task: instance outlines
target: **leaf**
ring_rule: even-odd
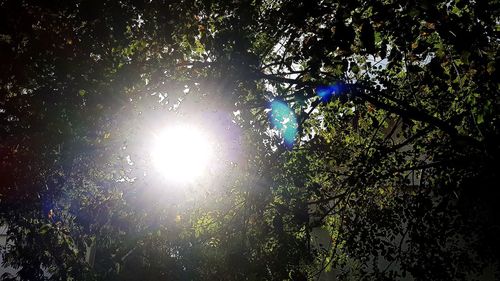
[[[483,124],[484,122],[484,118],[483,114],[478,114],[476,118],[476,121],[478,125]]]
[[[490,61],[487,65],[487,70],[488,74],[492,75],[495,71],[496,70],[495,67],[495,63],[494,61]]]
[[[372,54],[375,53],[375,33],[372,25],[369,21],[365,21],[362,26],[361,29],[360,39],[362,43],[363,46],[367,52]]]
[[[48,231],[52,229],[52,225],[50,224],[45,224],[41,226],[39,230],[39,232],[41,235],[45,235]]]

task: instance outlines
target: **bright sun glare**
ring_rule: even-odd
[[[213,155],[213,151],[208,137],[199,129],[195,127],[187,125],[179,125],[167,128],[155,137],[153,147],[151,153],[152,160],[155,166],[165,179],[177,183],[187,183],[192,182],[204,174]]]

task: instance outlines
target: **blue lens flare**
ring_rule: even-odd
[[[328,102],[334,95],[338,95],[341,93],[342,89],[342,85],[339,83],[333,83],[335,84],[324,86],[320,86],[316,87],[316,92],[319,97],[320,97],[322,102]]]
[[[292,109],[284,102],[275,100],[271,102],[270,106],[271,110],[269,115],[270,121],[274,129],[276,129],[283,140],[284,145],[288,148],[293,147],[297,134],[298,126],[297,119]]]

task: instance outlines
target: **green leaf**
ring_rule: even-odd
[[[52,229],[52,225],[50,224],[45,224],[41,226],[39,230],[39,232],[41,235],[45,235],[48,231]]]

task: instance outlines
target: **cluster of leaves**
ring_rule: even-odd
[[[455,280],[479,277],[486,266],[498,266],[500,246],[494,239],[499,236],[498,193],[494,188],[499,176],[496,162],[500,157],[498,75],[499,68],[499,1],[398,1],[325,0],[321,1],[222,1],[200,0],[178,1],[23,1],[0,1],[0,224],[8,226],[8,242],[1,251],[5,265],[19,269],[17,276],[5,275],[3,280],[155,280],[162,279],[219,280],[304,280],[322,277],[328,269],[341,279],[399,279],[408,275],[417,280]],[[146,126],[170,116],[192,117],[201,108],[220,112],[240,134],[241,156],[203,197],[190,202],[175,194],[157,196],[162,184],[152,180],[140,136]],[[287,150],[269,129],[268,104],[272,99],[287,103],[297,116],[299,134],[293,149]],[[318,90],[336,84],[335,91],[319,98]]]

